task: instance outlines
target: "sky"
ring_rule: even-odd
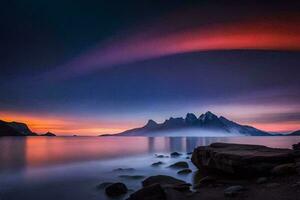
[[[266,131],[285,133],[300,129],[300,1],[246,1],[223,0],[197,1],[184,0],[160,1],[113,1],[98,1],[12,0],[0,7],[0,40],[1,44],[0,53],[0,119],[8,121],[19,121],[27,123],[33,131],[40,133],[50,131],[60,135],[93,135],[117,133],[131,128],[143,126],[149,118],[161,122],[170,117],[185,116],[189,111],[198,115],[209,110],[242,124],[247,124]]]

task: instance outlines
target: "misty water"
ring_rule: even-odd
[[[152,175],[164,174],[173,176],[191,183],[197,176],[201,176],[201,172],[196,172],[196,169],[187,157],[187,153],[192,151],[196,146],[203,145],[207,145],[214,142],[227,142],[265,145],[270,147],[285,148],[291,148],[292,144],[296,143],[300,141],[300,137],[157,137],[153,138],[149,137],[28,137],[24,138],[8,137],[0,138],[0,200],[35,199],[57,200],[70,199],[74,200],[78,199],[93,200],[110,199],[104,195],[104,191],[96,187],[99,183],[106,182],[125,182],[129,189],[135,190],[141,187],[141,182],[144,178],[134,179],[119,177],[122,175],[140,175],[145,177]],[[169,165],[182,160],[188,162],[193,173],[186,175],[177,175],[177,170],[168,168]],[[168,155],[174,151],[182,152],[182,156],[175,158],[157,158],[154,154],[161,154]],[[151,163],[163,161],[164,165],[157,167],[151,167]],[[133,168],[136,170],[130,171],[114,171],[118,168]],[[120,199],[127,198],[125,196]]]

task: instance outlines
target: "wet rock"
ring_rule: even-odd
[[[137,191],[130,195],[130,197],[126,200],[166,200],[166,195],[161,185],[156,183],[143,188]]]
[[[224,195],[227,197],[234,197],[241,193],[241,192],[245,190],[245,188],[243,186],[239,185],[234,185],[236,186],[231,186],[225,189],[224,191]]]
[[[118,183],[114,183],[110,185],[105,188],[105,191],[108,196],[114,197],[122,195],[127,193],[128,190],[125,184],[120,182]]]
[[[201,146],[195,149],[192,156],[192,162],[200,169],[216,170],[240,176],[256,175],[264,174],[264,175],[269,173],[271,169],[275,167],[276,165],[294,162],[295,156],[292,150],[286,149],[269,148],[264,146],[256,145],[233,144],[225,143],[214,143],[208,146]]]
[[[134,180],[141,179],[145,178],[145,176],[141,175],[120,175],[119,177],[121,178],[130,179]]]
[[[160,158],[166,158],[170,156],[166,156],[161,154],[155,154],[155,157]]]
[[[289,164],[284,164],[276,166],[272,169],[271,173],[274,175],[280,176],[282,175],[286,175],[293,174],[297,172],[296,167],[297,166],[293,163],[287,163]]]
[[[133,171],[136,169],[132,168],[118,168],[116,169],[112,170],[114,171]]]
[[[160,162],[156,162],[152,164],[150,165],[154,167],[155,167],[165,164],[163,162],[159,161]]]
[[[189,155],[188,157],[187,155],[186,159],[190,159]]]
[[[187,174],[192,173],[192,170],[187,168],[188,169],[183,169],[177,172],[177,174],[183,175]]]
[[[267,177],[261,177],[257,179],[256,182],[258,184],[262,184],[267,182],[268,181]]]
[[[182,155],[182,154],[177,152],[173,152],[169,155],[172,157],[178,157]]]
[[[185,153],[188,155],[192,155],[193,152],[187,152],[189,153]]]
[[[186,183],[185,181],[174,178],[170,176],[160,175],[156,175],[158,176],[151,176],[147,178],[143,181],[142,182],[143,187],[145,187],[149,186],[153,184],[160,184],[162,187],[167,188],[172,188],[176,190],[181,191],[189,190],[190,184]]]
[[[114,183],[111,182],[105,182],[101,183],[97,185],[97,189],[103,189],[112,184]]]
[[[187,162],[181,161],[179,162],[177,162],[169,166],[171,168],[189,168],[189,166]]]
[[[194,188],[200,188],[202,186],[211,185],[216,183],[216,178],[211,176],[207,176],[199,180],[199,182],[195,184]]]

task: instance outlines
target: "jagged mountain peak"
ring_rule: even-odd
[[[153,121],[155,120],[150,119],[150,121],[149,119],[146,125],[144,126],[148,128],[153,128],[157,126],[158,125],[157,122]]]
[[[195,114],[191,113],[187,113],[186,115],[185,122],[189,124],[191,124],[196,123],[198,119],[197,118]]]

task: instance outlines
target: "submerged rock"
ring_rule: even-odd
[[[122,195],[127,193],[128,190],[125,184],[120,182],[118,183],[114,183],[110,185],[105,188],[105,191],[108,196],[112,196],[113,197]]]
[[[112,184],[114,183],[111,182],[105,182],[101,183],[97,185],[97,189],[103,189]]]
[[[112,170],[114,171],[133,171],[136,169],[132,168],[118,168],[116,169]]]
[[[137,191],[130,195],[130,196],[127,200],[162,200],[166,200],[166,195],[161,185],[156,183],[143,188]]]
[[[156,162],[152,164],[150,165],[154,167],[155,167],[165,164],[163,162],[159,161],[157,162]]]
[[[170,156],[166,156],[161,154],[155,154],[155,157],[160,158],[168,158]]]
[[[245,188],[243,186],[239,185],[234,185],[236,186],[231,186],[225,189],[224,191],[224,195],[227,197],[232,197],[236,196],[241,193],[241,192],[245,190]]]
[[[291,145],[293,146],[293,150],[300,150],[300,142],[296,144]]]
[[[182,154],[177,152],[173,152],[169,155],[172,157],[178,157],[182,155]]]
[[[146,177],[142,175],[121,175],[118,177],[128,179],[132,179],[136,180],[137,179],[142,179]]]
[[[224,172],[241,176],[251,175],[268,174],[276,166],[281,164],[290,163],[294,161],[295,155],[292,150],[286,149],[269,148],[269,147],[257,145],[232,144],[226,143],[214,143],[208,146],[201,146],[195,149],[192,156],[192,162],[200,169],[216,170]]]
[[[192,173],[192,170],[190,169],[183,169],[179,171],[178,170],[177,174],[181,174],[182,175]]]
[[[181,162],[177,162],[175,163],[170,165],[169,167],[172,168],[189,168],[189,167],[188,163],[184,161],[179,161]]]

